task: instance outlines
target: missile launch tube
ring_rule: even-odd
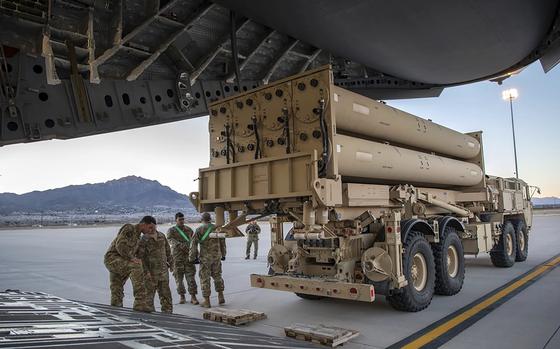
[[[423,183],[441,186],[472,186],[477,184],[482,180],[483,176],[481,168],[475,164],[394,146],[343,135],[335,136],[336,158],[338,165],[338,172],[343,176],[367,179],[368,182],[401,181],[407,183]]]
[[[336,120],[336,127],[338,131],[345,131],[368,137],[402,144],[432,152],[464,159],[471,159],[480,153],[480,142],[475,138],[397,109],[390,107],[379,102],[333,85],[332,103],[334,108]]]

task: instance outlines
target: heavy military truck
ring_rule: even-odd
[[[465,255],[490,254],[492,263],[498,267],[508,267],[527,258],[529,232],[532,224],[531,188],[522,180],[485,175],[481,132],[461,133],[334,85],[328,66],[211,103],[209,108],[210,166],[199,170],[199,191],[189,195],[199,211],[214,211],[220,236],[241,236],[238,226],[247,222],[247,218],[270,216],[272,246],[268,254],[269,272],[250,276],[252,286],[290,292],[307,299],[329,297],[371,302],[381,293],[395,309],[418,312],[428,306],[434,294],[453,295],[461,291],[465,270]],[[284,227],[291,224],[291,228],[285,235]]]

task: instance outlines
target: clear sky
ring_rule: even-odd
[[[45,190],[74,184],[95,183],[132,175],[156,180],[184,194],[197,190],[198,168],[208,166],[208,153],[207,117],[179,122],[69,140],[55,140],[0,147],[0,192],[26,193],[35,190]],[[519,170],[519,175],[529,183],[541,187],[543,196],[560,196],[560,66],[545,75],[539,63],[534,63],[518,75],[505,80],[502,86],[489,82],[484,82],[445,89],[440,97],[397,101],[389,101],[388,104],[462,132],[482,130],[487,174],[507,177],[514,176],[514,162],[509,103],[501,99],[501,92],[508,88],[517,88],[520,95],[514,103]]]

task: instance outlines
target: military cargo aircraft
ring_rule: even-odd
[[[387,2],[358,0],[343,1],[323,0],[302,1],[206,0],[6,0],[0,2],[0,69],[1,99],[0,145],[58,138],[65,139],[175,121],[207,115],[207,103],[325,64],[332,65],[336,84],[374,99],[389,99],[438,96],[445,87],[485,80],[500,82],[538,59],[546,72],[560,61],[559,0],[525,1],[521,0],[469,1],[452,2],[440,0]]]

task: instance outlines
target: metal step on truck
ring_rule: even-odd
[[[464,134],[394,108],[334,85],[331,70],[327,66],[212,103],[209,108],[210,166],[199,170],[199,191],[190,194],[190,199],[201,212],[215,212],[217,235],[230,237],[241,236],[238,226],[246,223],[249,217],[270,216],[272,246],[268,254],[269,273],[250,275],[251,286],[291,292],[303,298],[312,299],[327,297],[373,302],[377,294],[383,294],[394,308],[405,311],[420,311],[429,305],[434,294],[454,295],[462,289],[465,270],[465,255],[490,254],[492,263],[498,267],[508,267],[527,258],[529,232],[532,224],[531,196],[537,189],[518,179],[493,177],[485,174],[481,131]],[[284,234],[284,227],[290,224],[291,228]]]

